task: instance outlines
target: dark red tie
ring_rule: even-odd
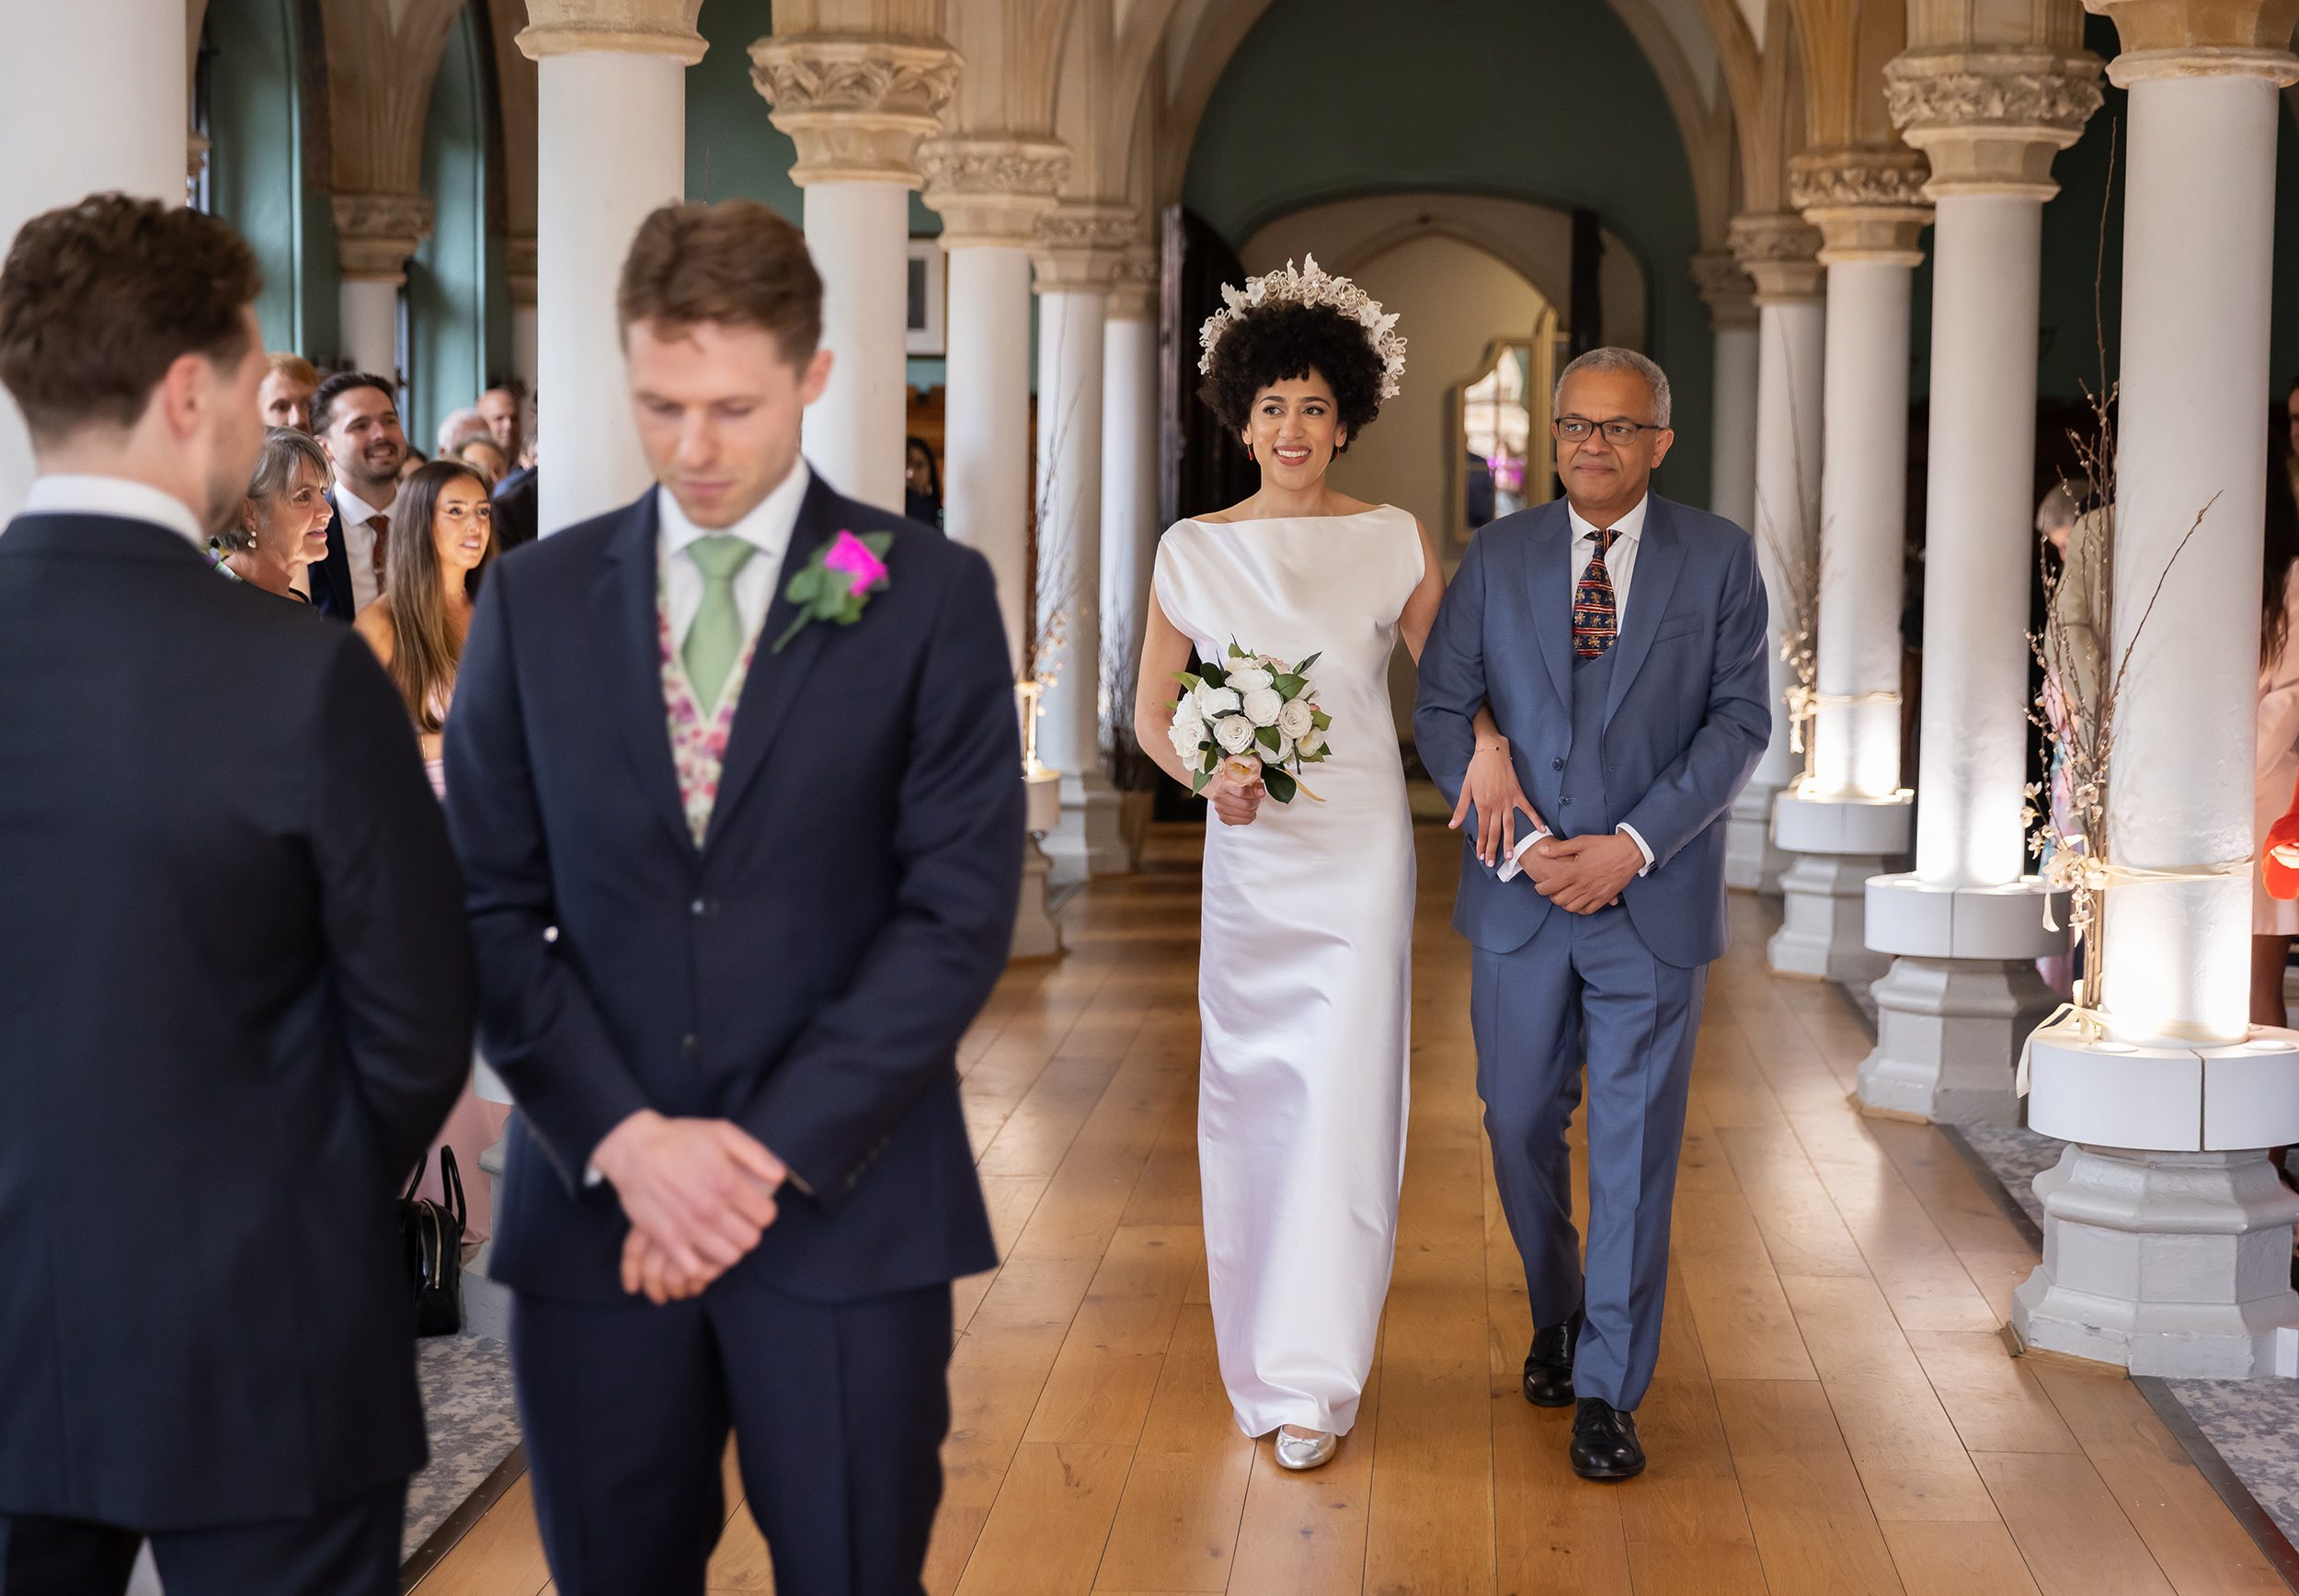
[[[372,570],[379,593],[383,588],[385,572],[389,521],[387,515],[378,513],[369,518],[366,524],[373,532]]]
[[[1592,660],[1602,656],[1616,641],[1618,631],[1616,594],[1606,561],[1607,548],[1618,533],[1610,528],[1595,532],[1596,547],[1576,586],[1573,598],[1573,636],[1574,652],[1579,658]]]

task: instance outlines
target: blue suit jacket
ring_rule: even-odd
[[[1601,733],[1606,791],[1616,821],[1632,826],[1653,851],[1653,868],[1627,885],[1622,899],[1639,936],[1658,958],[1683,968],[1712,961],[1725,949],[1724,814],[1762,755],[1770,733],[1766,595],[1750,536],[1729,520],[1651,496]],[[1450,800],[1458,798],[1473,747],[1472,717],[1489,702],[1527,793],[1544,819],[1556,823],[1565,758],[1572,745],[1571,523],[1560,500],[1493,522],[1478,532],[1445,598],[1421,662],[1415,731],[1423,759]],[[1480,949],[1507,953],[1529,940],[1551,908],[1525,879],[1502,882],[1477,859],[1467,838],[1454,925]]]
[[[705,846],[692,842],[669,744],[659,660],[656,496],[536,542],[496,562],[477,600],[446,737],[448,805],[481,964],[481,1045],[516,1096],[492,1271],[517,1290],[566,1300],[621,1300],[617,1258],[626,1225],[612,1189],[582,1181],[594,1146],[639,1108],[738,1122],[787,1163],[796,1180],[760,1247],[738,1265],[795,1294],[828,1302],[944,1282],[996,1261],[959,1101],[955,1049],[1006,963],[1025,838],[1012,678],[989,568],[978,554],[886,512],[841,498],[817,477],[803,504],[734,722]],[[839,530],[891,530],[890,580],[855,625],[811,624],[779,656],[771,650],[795,613],[782,594],[789,577]]]

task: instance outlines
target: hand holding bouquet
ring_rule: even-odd
[[[1200,674],[1175,673],[1185,691],[1174,706],[1171,735],[1173,749],[1192,773],[1192,791],[1198,793],[1226,766],[1231,780],[1241,784],[1259,779],[1274,800],[1289,804],[1298,790],[1316,799],[1298,781],[1302,767],[1326,759],[1331,717],[1318,708],[1310,671],[1321,656],[1313,655],[1295,665],[1244,650],[1233,641],[1225,662],[1206,665]]]

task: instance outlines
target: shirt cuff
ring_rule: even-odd
[[[585,1167],[582,1177],[582,1184],[586,1189],[594,1188],[605,1182],[605,1176],[595,1164],[589,1164]]]
[[[1544,826],[1536,828],[1519,840],[1508,857],[1501,862],[1496,871],[1497,879],[1503,882],[1514,880],[1522,872],[1521,857],[1538,841],[1552,834]]]
[[[1644,865],[1637,873],[1641,877],[1649,873],[1653,865],[1655,857],[1653,849],[1633,826],[1624,822],[1617,826],[1617,832],[1626,836],[1637,845],[1644,859]]]

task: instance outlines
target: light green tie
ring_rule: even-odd
[[[704,579],[703,597],[682,645],[681,661],[701,708],[706,715],[713,712],[744,645],[745,626],[734,592],[734,579],[757,551],[752,543],[734,534],[715,534],[697,539],[688,549]]]

